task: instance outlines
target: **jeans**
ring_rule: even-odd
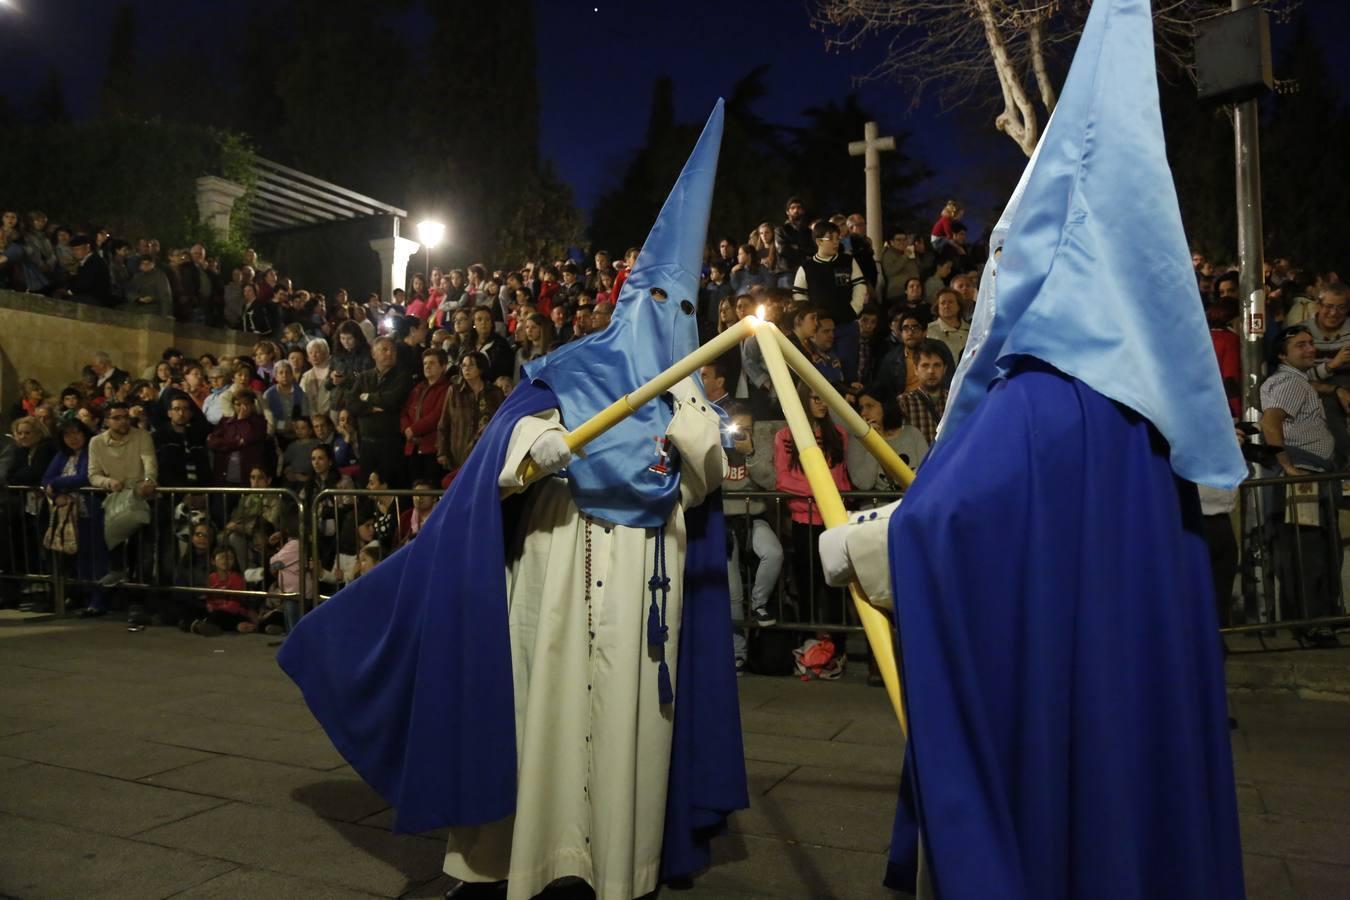
[[[732,621],[739,622],[744,620],[745,599],[741,560],[741,535],[748,535],[749,550],[759,559],[754,571],[748,606],[752,610],[766,609],[778,581],[783,561],[783,548],[772,526],[762,519],[752,518],[745,522],[744,517],[728,516],[728,528],[732,542],[728,566]],[[734,653],[737,658],[744,658],[747,651],[744,632],[736,628],[733,632]]]

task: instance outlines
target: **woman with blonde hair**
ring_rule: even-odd
[[[946,245],[954,240],[955,231],[954,224],[964,212],[962,205],[954,200],[948,200],[944,205],[938,219],[934,224],[931,231],[931,244],[934,250],[940,252]]]

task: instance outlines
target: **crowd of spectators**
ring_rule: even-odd
[[[323,489],[441,489],[448,485],[529,361],[607,327],[637,248],[617,260],[601,249],[587,259],[536,260],[508,270],[482,264],[412,276],[407,288],[358,300],[339,287],[329,295],[297,285],[250,250],[226,276],[201,245],[163,253],[153,238],[127,242],[99,230],[51,225],[41,212],[4,212],[0,286],[249,332],[254,342],[248,356],[186,355],[170,347],[146,370],[128,374],[106,353],[96,351],[66,385],[27,381],[9,417],[12,434],[0,448],[0,478],[10,486],[43,486],[52,502],[10,499],[4,511],[10,532],[32,538],[0,547],[0,569],[37,571],[53,539],[58,510],[70,510],[63,528],[73,545],[99,547],[104,515],[98,498],[79,487],[139,495],[166,526],[152,540],[139,535],[114,550],[75,554],[89,616],[108,610],[110,592],[129,577],[163,582],[171,559],[175,584],[207,588],[199,594],[175,592],[135,622],[176,621],[193,631],[285,629],[285,608],[212,591],[331,592],[415,536],[436,497],[370,497],[322,505],[309,571],[300,574],[298,499],[308,510]],[[743,239],[726,235],[708,246],[695,314],[704,340],[760,308],[912,466],[920,466],[945,412],[948,386],[968,338],[986,248],[969,244],[959,203],[949,202],[929,229],[894,231],[875,249],[861,214],[810,219],[802,202],[791,197],[781,224],[760,223]],[[761,626],[789,614],[805,621],[843,622],[843,597],[822,583],[811,553],[821,527],[758,345],[750,339],[700,372],[709,398],[728,414],[730,470],[725,501],[733,593]],[[1347,290],[1334,273],[1312,274],[1278,258],[1266,267],[1273,373],[1263,392],[1265,441],[1291,450],[1279,463],[1286,472],[1343,469],[1350,454],[1350,328],[1346,327]],[[1193,262],[1224,384],[1238,416],[1241,378],[1237,366],[1237,275],[1196,255]],[[801,397],[841,490],[896,492],[899,488],[831,418],[820,399],[804,388]],[[736,498],[747,489],[793,494],[781,523],[759,501]],[[191,491],[211,484],[259,491],[203,503]],[[775,607],[780,573],[786,574],[795,609]]]

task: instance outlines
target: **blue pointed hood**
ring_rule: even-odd
[[[1172,470],[1189,481],[1231,489],[1247,475],[1237,446],[1193,271],[1164,144],[1157,88],[1151,12],[1148,0],[1095,0],[1057,107],[993,235],[967,348],[956,374],[939,440],[959,427],[1016,354],[1037,357],[1149,419],[1169,443]]]
[[[723,126],[723,100],[718,100],[698,141],[646,239],[635,266],[622,286],[609,327],[524,365],[525,376],[548,385],[557,396],[565,425],[573,429],[626,393],[631,392],[698,347],[697,294]],[[660,462],[661,443],[672,414],[666,403],[652,402],[587,446],[584,458],[573,461],[568,470],[573,498],[584,512],[620,524],[652,528],[664,523],[678,495],[677,478],[650,468]]]

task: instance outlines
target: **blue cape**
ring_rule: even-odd
[[[301,689],[312,712],[350,765],[396,810],[394,830],[411,832],[492,822],[515,811],[517,756],[505,581],[505,544],[521,511],[523,494],[502,502],[496,483],[517,420],[558,405],[553,393],[538,384],[523,383],[511,393],[416,539],[306,616],[284,643],[277,661]],[[729,812],[748,805],[733,659],[720,494],[686,512],[687,546],[673,741],[662,864],[663,878],[688,875],[708,865],[708,839],[721,829]]]
[[[921,824],[937,897],[947,898],[1242,898],[1242,867],[1220,645],[1214,615],[1213,588],[1195,488],[1173,476],[1166,444],[1148,421],[1044,363],[1023,357],[959,428],[937,443],[890,525],[889,550],[911,733],[887,883],[902,889],[913,882],[915,823]]]

